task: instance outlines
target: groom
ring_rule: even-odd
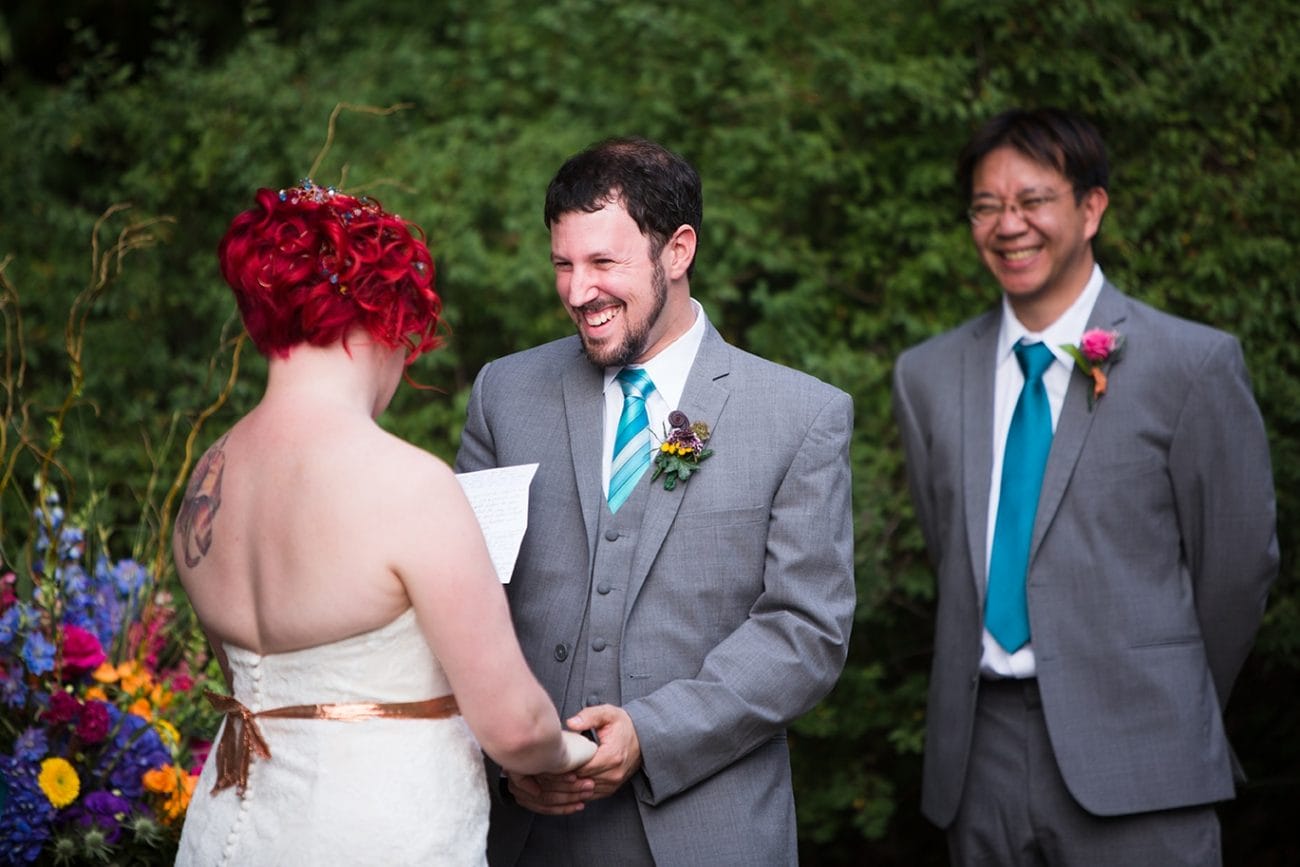
[[[493,865],[616,864],[620,865],[791,864],[798,859],[786,727],[830,691],[844,663],[855,600],[848,453],[853,411],[849,396],[815,379],[736,349],[722,339],[689,292],[703,205],[699,177],[683,158],[645,139],[612,139],[568,159],[548,187],[545,208],[558,293],[579,334],[487,364],[474,385],[456,468],[462,471],[536,462],[540,465],[531,489],[528,528],[508,592],[519,639],[531,665],[571,728],[593,732],[600,748],[588,764],[567,777],[531,777],[502,771],[490,821],[489,858]],[[684,454],[658,448],[672,430]],[[661,473],[650,458],[677,463]]]
[[[923,771],[922,812],[945,830],[955,864],[1217,865],[1221,859],[1214,802],[1233,797],[1235,763],[1220,715],[1255,636],[1278,561],[1268,443],[1237,340],[1222,332],[1164,314],[1119,293],[1094,261],[1092,244],[1108,202],[1105,147],[1091,123],[1065,112],[1012,110],[992,119],[976,133],[959,160],[959,180],[969,200],[972,239],[983,262],[1002,287],[1002,303],[985,314],[905,352],[896,363],[894,397],[916,512],[937,572],[937,616]]]

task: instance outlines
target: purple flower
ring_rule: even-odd
[[[88,794],[75,806],[68,811],[68,818],[83,828],[98,827],[104,832],[107,845],[114,845],[120,841],[123,821],[132,813],[132,804],[123,798],[106,791],[95,791]]]

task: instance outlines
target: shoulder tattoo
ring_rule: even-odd
[[[225,459],[224,447],[228,434],[213,444],[200,460],[191,477],[177,519],[177,531],[186,567],[194,568],[211,549],[215,518],[221,504],[221,493]]]

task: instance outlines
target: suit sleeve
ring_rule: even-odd
[[[1230,337],[1218,343],[1202,362],[1174,433],[1170,453],[1170,469],[1187,566],[1191,576],[1199,622],[1220,705],[1226,705],[1233,683],[1253,644],[1264,611],[1268,590],[1278,572],[1279,558],[1276,532],[1275,501],[1268,444],[1261,415],[1254,400],[1240,345]]]
[[[916,408],[906,383],[907,356],[903,355],[896,362],[893,379],[892,400],[894,417],[900,432],[904,454],[906,472],[911,498],[927,549],[931,554],[931,559],[936,561],[937,532],[933,525],[935,511],[930,498],[928,452],[925,434],[916,414]]]
[[[497,467],[495,448],[484,410],[484,394],[488,374],[491,364],[489,363],[480,370],[472,389],[467,411],[467,416],[454,466],[456,473],[468,472]]]
[[[848,395],[836,391],[808,429],[773,498],[769,517],[763,589],[745,621],[708,653],[696,678],[676,680],[624,706],[636,728],[643,756],[643,773],[633,778],[638,798],[656,804],[719,772],[783,732],[784,728],[828,693],[844,667],[855,600],[850,472],[848,448],[852,426],[852,403]]]

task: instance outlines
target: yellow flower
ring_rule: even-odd
[[[181,735],[177,728],[169,721],[162,718],[153,721],[154,728],[159,734],[165,745],[174,749],[181,743]]]
[[[80,780],[73,766],[63,758],[53,757],[42,761],[38,780],[39,786],[51,804],[56,808],[62,808],[74,802],[80,792]]]

